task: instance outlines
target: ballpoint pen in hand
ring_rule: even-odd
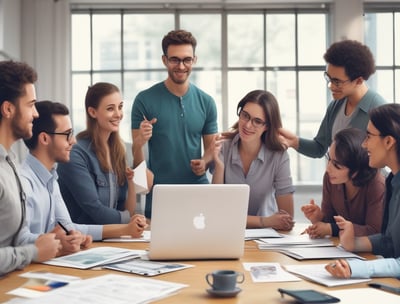
[[[69,235],[69,232],[65,226],[59,221],[57,222],[60,227],[66,232],[66,235]]]

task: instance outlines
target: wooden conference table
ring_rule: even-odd
[[[266,303],[271,304],[278,303],[282,304],[280,293],[276,290],[280,287],[296,289],[314,289],[322,291],[329,291],[346,288],[358,288],[367,287],[366,283],[355,284],[342,287],[333,287],[328,288],[318,284],[303,280],[295,282],[265,283],[254,283],[251,278],[250,273],[243,268],[243,262],[276,262],[282,265],[304,263],[328,263],[328,260],[297,261],[280,253],[268,251],[260,251],[254,241],[245,241],[245,255],[239,260],[188,261],[181,261],[195,266],[195,267],[153,277],[155,279],[187,284],[190,285],[181,290],[176,294],[158,301],[156,303],[244,303],[254,304],[259,303]],[[83,278],[88,278],[109,273],[117,273],[123,275],[131,275],[121,272],[117,272],[110,270],[82,270],[38,264],[31,264],[21,271],[15,271],[0,279],[0,302],[3,302],[14,297],[5,293],[20,286],[28,280],[19,276],[22,272],[31,271],[44,271],[62,274],[74,275]],[[238,286],[243,290],[236,297],[232,298],[219,298],[211,297],[206,291],[209,287],[205,280],[205,274],[218,269],[231,269],[245,273],[245,281]],[[146,249],[149,243],[99,243],[94,243],[93,246],[114,246],[135,249]],[[378,278],[373,280],[395,286],[400,285],[398,280],[393,278]],[[375,257],[370,254],[359,254],[368,259],[372,259]]]

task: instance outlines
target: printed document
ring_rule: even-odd
[[[291,274],[286,271],[281,267],[279,263],[252,262],[254,263],[243,263],[244,269],[250,272],[253,282],[276,282],[297,281],[302,281],[298,277]]]
[[[45,304],[66,303],[66,298],[68,303],[73,304],[79,303],[114,304],[121,304],[125,303],[134,304],[148,303],[174,294],[188,285],[164,281],[147,278],[114,274],[108,274],[88,279],[73,282],[64,287],[58,289],[37,298],[31,299],[13,299],[7,303]]]
[[[159,275],[165,273],[176,271],[188,268],[193,267],[193,265],[177,263],[166,263],[146,260],[134,258],[129,260],[119,262],[105,265],[103,268],[108,269],[130,273],[142,275],[147,276],[154,276]]]
[[[262,238],[280,238],[284,237],[275,230],[276,229],[270,228],[262,228],[260,229],[246,229],[245,232],[245,240],[252,240]]]
[[[366,259],[354,253],[349,252],[338,246],[339,247],[310,247],[304,248],[298,247],[294,248],[280,249],[278,251],[286,255],[298,260],[317,259],[327,259],[350,258],[356,258],[364,260]]]
[[[366,282],[371,280],[369,279],[350,279],[336,278],[331,275],[325,268],[325,264],[300,264],[302,265],[296,264],[298,265],[285,265],[284,268],[288,271],[295,274],[299,275],[304,278],[329,287],[347,285]]]
[[[290,248],[301,247],[330,247],[334,246],[332,240],[328,238],[316,239],[312,239],[307,235],[282,235],[282,238],[261,238],[255,241],[259,244],[258,245],[259,249],[263,250],[267,250],[269,249],[274,250]]]
[[[146,254],[146,250],[132,250],[123,248],[113,247],[108,247],[98,247],[92,248],[68,255],[59,257],[43,262],[45,264],[56,266],[69,267],[83,269],[87,269],[131,258],[136,257],[138,258]]]

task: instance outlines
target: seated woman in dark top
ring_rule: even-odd
[[[363,236],[373,234],[380,232],[382,220],[384,187],[384,178],[380,172],[375,168],[369,167],[367,151],[362,147],[362,143],[366,136],[366,132],[353,128],[348,128],[340,131],[336,134],[327,154],[328,161],[323,182],[323,192],[321,208],[312,200],[310,204],[304,205],[301,209],[306,217],[311,221],[312,225],[305,230],[313,238],[319,238],[327,236],[338,236],[339,229],[333,216],[340,215],[354,224],[354,232],[356,236]]]

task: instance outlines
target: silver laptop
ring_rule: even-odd
[[[153,189],[150,248],[148,255],[150,260],[227,259],[238,259],[243,255],[244,247],[244,240],[248,207],[249,193],[249,186],[245,184],[201,184],[181,185],[155,185]]]

